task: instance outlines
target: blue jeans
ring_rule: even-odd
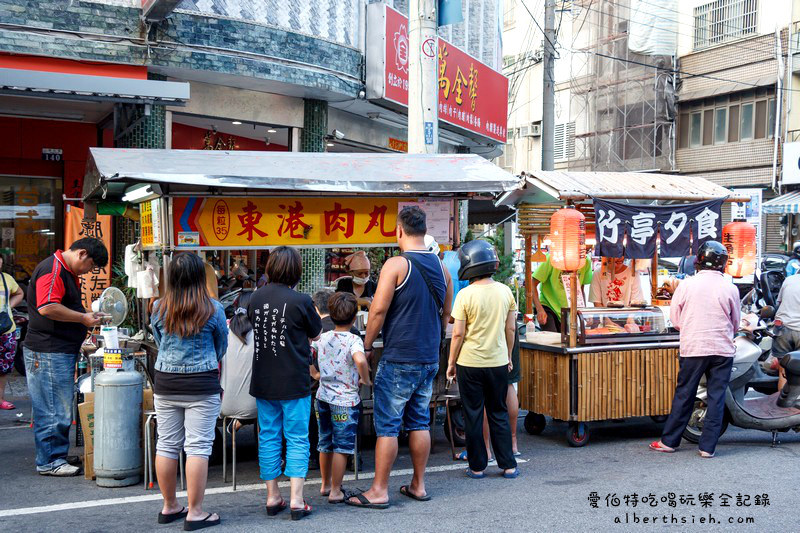
[[[294,400],[280,401],[256,399],[259,427],[259,454],[260,478],[268,482],[281,476],[282,436],[286,441],[286,466],[283,474],[291,478],[306,478],[310,454],[309,433],[309,425],[311,402],[311,396]]]
[[[23,348],[27,378],[27,383],[32,402],[37,471],[46,471],[51,470],[65,463],[69,448],[69,433],[72,420],[72,404],[75,391],[74,376],[78,354],[33,352],[27,348]]]
[[[425,364],[397,363],[381,360],[378,366],[374,382],[374,423],[377,437],[397,437],[402,429],[409,431],[426,431],[430,429],[430,403],[434,380],[438,371],[438,363]]]
[[[348,455],[354,454],[360,415],[360,404],[352,407],[334,405],[316,399],[316,413],[319,431],[318,451],[322,453],[336,453]]]

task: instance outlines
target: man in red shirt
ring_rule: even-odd
[[[108,253],[102,241],[92,238],[84,238],[74,242],[68,251],[59,250],[36,266],[32,275],[27,295],[30,319],[24,345],[24,352],[28,386],[32,401],[37,470],[39,474],[62,477],[78,475],[81,469],[68,463],[69,435],[74,387],[74,372],[80,349],[89,328],[99,325],[101,321],[100,313],[87,313],[82,304],[79,276],[106,266],[108,262]]]

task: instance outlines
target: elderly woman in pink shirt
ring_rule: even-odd
[[[724,413],[725,392],[729,382],[735,348],[733,340],[740,321],[740,304],[738,290],[723,274],[728,258],[727,249],[717,241],[709,241],[700,246],[695,264],[696,274],[680,283],[674,294],[670,308],[670,317],[675,327],[680,330],[680,368],[671,412],[665,425],[661,440],[650,444],[651,450],[663,452],[674,452],[681,442],[682,435],[691,415],[700,379],[706,374],[708,397],[707,411],[699,444],[699,454],[705,458],[714,457],[716,445],[720,435]]]

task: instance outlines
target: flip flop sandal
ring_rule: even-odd
[[[274,516],[278,514],[287,508],[287,502],[282,498],[279,504],[271,506],[267,505],[266,507],[267,515],[270,516]]]
[[[196,521],[192,521],[184,520],[183,531],[194,531],[211,527],[219,525],[221,521],[221,517],[218,517],[214,520],[209,520],[214,513],[210,513],[202,520]]]
[[[291,520],[295,521],[304,518],[312,513],[312,507],[304,501],[304,506],[299,509],[291,508]]]
[[[513,451],[513,455],[514,457],[518,457],[522,456],[522,453],[518,451],[514,452]]]
[[[184,506],[180,511],[176,513],[166,514],[159,512],[158,517],[158,524],[168,524],[183,518],[185,518],[188,513],[188,511]]]
[[[660,441],[653,441],[649,446],[650,450],[666,453],[674,453],[676,450],[665,445]]]
[[[470,469],[469,468],[465,470],[466,475],[471,478],[474,479],[482,479],[486,477],[486,473],[482,471],[479,475],[475,473]]]
[[[5,410],[12,410],[16,409],[16,406],[10,402],[6,401],[3,401],[0,405],[0,409]]]
[[[715,454],[716,453],[711,453],[700,450],[699,453],[700,457],[707,459],[714,458]]]
[[[518,477],[519,475],[519,470],[520,469],[516,468],[510,473],[504,471],[502,475],[503,475],[504,478],[509,479],[514,479]]]
[[[427,494],[421,497],[414,494],[410,491],[410,487],[407,485],[402,485],[399,490],[401,494],[410,498],[414,500],[423,502],[431,500],[431,496]]]
[[[367,499],[362,493],[352,495],[344,501],[345,504],[350,506],[363,508],[374,509],[386,509],[389,507],[389,503],[374,503]],[[359,503],[353,502],[351,498],[356,498]]]
[[[464,450],[454,456],[454,460],[467,461],[468,461],[468,456],[466,450]]]

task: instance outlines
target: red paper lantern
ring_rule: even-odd
[[[756,266],[757,244],[756,240],[757,230],[752,224],[741,220],[737,220],[724,226],[722,234],[722,242],[728,250],[729,256],[726,272],[735,278],[739,278],[753,274]]]
[[[571,272],[580,270],[584,266],[586,254],[585,243],[585,216],[571,205],[555,212],[552,216],[550,222],[550,238],[551,242],[550,253],[550,261],[552,266],[558,270]]]

